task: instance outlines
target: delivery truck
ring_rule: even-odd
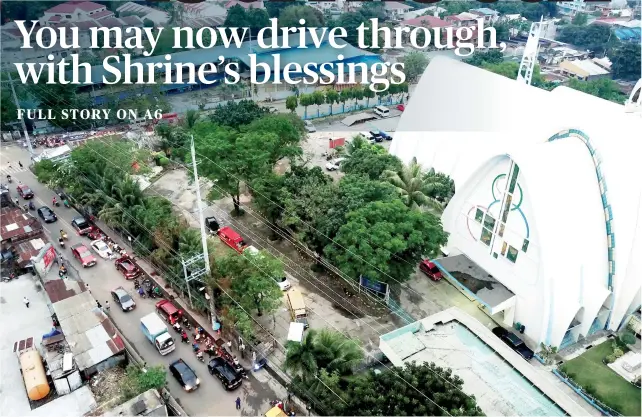
[[[149,341],[154,345],[161,355],[165,355],[175,350],[175,343],[173,338],[171,337],[165,324],[155,313],[151,313],[141,318],[141,330]]]

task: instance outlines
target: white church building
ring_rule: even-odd
[[[434,58],[424,73],[402,116],[390,150],[407,164],[414,156],[426,168],[449,174],[455,182],[456,192],[442,215],[442,223],[449,236],[446,251],[449,256],[435,262],[455,279],[463,277],[461,289],[479,301],[488,313],[510,326],[520,323],[526,336],[535,343],[563,347],[603,329],[618,330],[641,305],[642,253],[642,116],[626,112],[623,106],[564,87],[545,91],[451,59]]]

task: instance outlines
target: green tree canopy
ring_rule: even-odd
[[[559,41],[564,42],[599,53],[607,52],[619,44],[617,37],[612,35],[610,26],[592,24],[587,26],[569,25],[563,26],[556,37]]]
[[[642,77],[641,50],[640,45],[635,43],[625,43],[620,46],[612,50],[609,56],[612,62],[612,70],[614,78],[629,80],[637,80]]]
[[[399,200],[368,203],[363,207],[346,215],[346,223],[339,230],[333,243],[324,248],[330,261],[347,275],[356,280],[362,275],[374,280],[391,283],[396,281],[403,282],[409,279],[419,261],[425,257],[435,256],[447,240],[447,235],[444,231],[438,218],[428,213],[410,209]]]
[[[607,100],[615,102],[619,104],[623,104],[627,97],[620,89],[618,85],[615,81],[604,78],[588,81],[581,81],[574,79],[570,79],[568,83],[569,87]]]
[[[343,161],[341,165],[341,169],[345,174],[364,175],[373,180],[379,179],[384,171],[389,170],[399,170],[402,166],[401,162],[397,157],[386,152],[385,148],[375,145],[354,150],[347,156],[347,160]]]
[[[412,82],[419,78],[423,73],[429,62],[428,58],[421,52],[417,51],[413,51],[406,55],[403,59],[404,66],[404,70],[406,75],[406,79],[410,82]]]
[[[246,125],[257,119],[270,113],[269,108],[261,106],[251,100],[242,100],[238,102],[229,101],[224,105],[217,106],[209,116],[211,121],[215,124],[221,126],[228,126],[237,129],[242,125]]]
[[[300,27],[299,19],[304,19],[305,21],[304,27],[322,27],[325,25],[323,13],[312,7],[305,5],[292,5],[285,8],[280,12],[278,20],[280,27]]]
[[[296,114],[269,114],[254,121],[246,127],[240,129],[245,132],[252,132],[266,135],[266,140],[263,146],[269,153],[269,163],[273,165],[280,160],[284,158],[294,159],[301,156],[303,152],[300,145],[306,134],[303,121]],[[270,133],[276,135],[272,137],[276,140],[270,142],[267,140]]]

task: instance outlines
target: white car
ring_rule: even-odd
[[[115,258],[115,256],[113,252],[103,240],[96,240],[91,242],[91,247],[101,258],[106,259],[111,259]]]
[[[304,122],[305,128],[308,133],[311,133],[316,132],[316,128],[315,127],[310,121],[306,120]]]
[[[255,247],[251,245],[245,248],[243,252],[245,253],[246,252],[252,255],[256,255],[260,254],[260,251]]]
[[[331,171],[338,170],[340,166],[341,162],[345,160],[345,158],[337,158],[327,163],[325,166],[328,171]]]
[[[282,291],[286,291],[291,288],[291,284],[287,277],[288,276],[284,276],[280,278],[275,278],[275,280]]]

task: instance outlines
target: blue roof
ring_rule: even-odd
[[[335,43],[346,46],[338,49],[331,46],[324,35],[320,47],[316,48],[312,43],[311,37],[307,33],[306,40],[306,45],[312,45],[305,48],[299,48],[298,34],[290,34],[289,39],[289,44],[298,46],[291,48],[261,48],[256,41],[247,41],[242,43],[240,47],[232,45],[228,48],[217,46],[213,48],[184,51],[171,54],[171,61],[167,61],[164,55],[131,59],[132,63],[148,64],[169,62],[174,63],[192,63],[197,67],[202,64],[211,62],[215,63],[219,62],[219,55],[227,59],[236,59],[250,67],[250,53],[256,54],[256,63],[267,63],[273,70],[275,61],[273,54],[280,54],[280,60],[279,65],[281,69],[289,63],[297,63],[302,66],[307,63],[321,64],[325,63],[340,62],[337,56],[342,54],[344,58],[341,62],[352,62],[356,61],[370,63],[383,61],[379,56],[373,53],[361,50],[340,39]],[[113,75],[105,70],[102,65],[92,66],[92,83],[101,84],[104,74],[109,80],[113,79]],[[118,64],[110,62],[112,66],[121,70],[124,66],[122,60]],[[156,72],[162,72],[162,69],[157,68]]]
[[[495,15],[500,14],[496,11],[488,8],[479,8],[475,9],[471,9],[471,11],[474,11],[479,12],[485,15]]]
[[[633,28],[619,28],[614,30],[614,33],[617,38],[622,41],[639,41],[641,38],[642,28],[638,27]]]

